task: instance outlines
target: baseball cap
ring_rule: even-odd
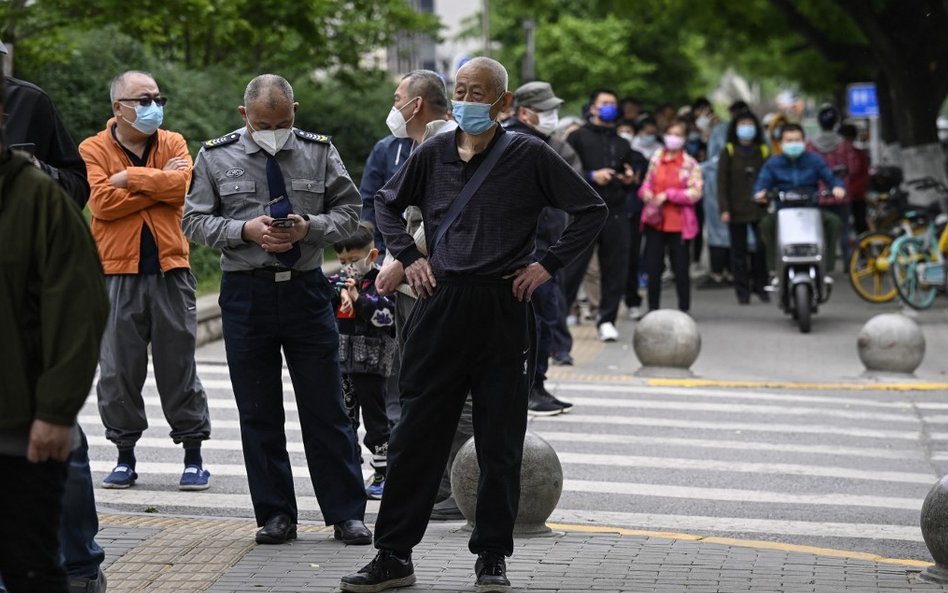
[[[545,111],[557,108],[563,104],[564,100],[556,97],[549,82],[535,81],[524,84],[515,90],[514,95],[514,105],[526,107],[539,111]]]

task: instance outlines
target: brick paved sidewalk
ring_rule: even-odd
[[[629,535],[624,530],[593,532],[565,528],[550,536],[517,539],[514,556],[509,560],[508,573],[515,591],[534,593],[567,593],[595,591],[618,593],[683,592],[803,592],[948,591],[948,589],[918,581],[921,564],[820,551],[802,552],[776,544],[758,544],[724,540],[711,541],[660,536]],[[299,525],[299,540],[283,546],[256,546],[252,539],[256,528],[251,520],[123,514],[102,514],[99,540],[107,550],[109,593],[163,593],[336,592],[340,577],[364,565],[375,552],[370,546],[345,546],[333,540],[331,529],[317,525]],[[467,549],[468,532],[458,523],[432,523],[422,544],[413,552],[418,584],[402,591],[474,592],[473,557]]]

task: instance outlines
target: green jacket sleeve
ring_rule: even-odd
[[[40,315],[42,350],[42,368],[36,384],[36,419],[60,425],[72,425],[90,390],[99,356],[99,346],[108,310],[108,303],[101,264],[90,232],[77,206],[55,186],[50,186],[38,197],[45,202],[33,248],[40,285]]]

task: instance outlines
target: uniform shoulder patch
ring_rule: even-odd
[[[207,149],[215,148],[233,143],[239,140],[240,136],[238,133],[234,132],[214,139],[203,141],[202,146]]]
[[[302,130],[298,128],[294,128],[294,132],[297,137],[305,141],[322,143],[327,144],[331,144],[331,137],[326,135],[314,133]]]

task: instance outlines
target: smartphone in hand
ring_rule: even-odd
[[[294,220],[289,218],[275,218],[271,220],[271,221],[269,226],[279,228],[289,228],[294,226]]]

